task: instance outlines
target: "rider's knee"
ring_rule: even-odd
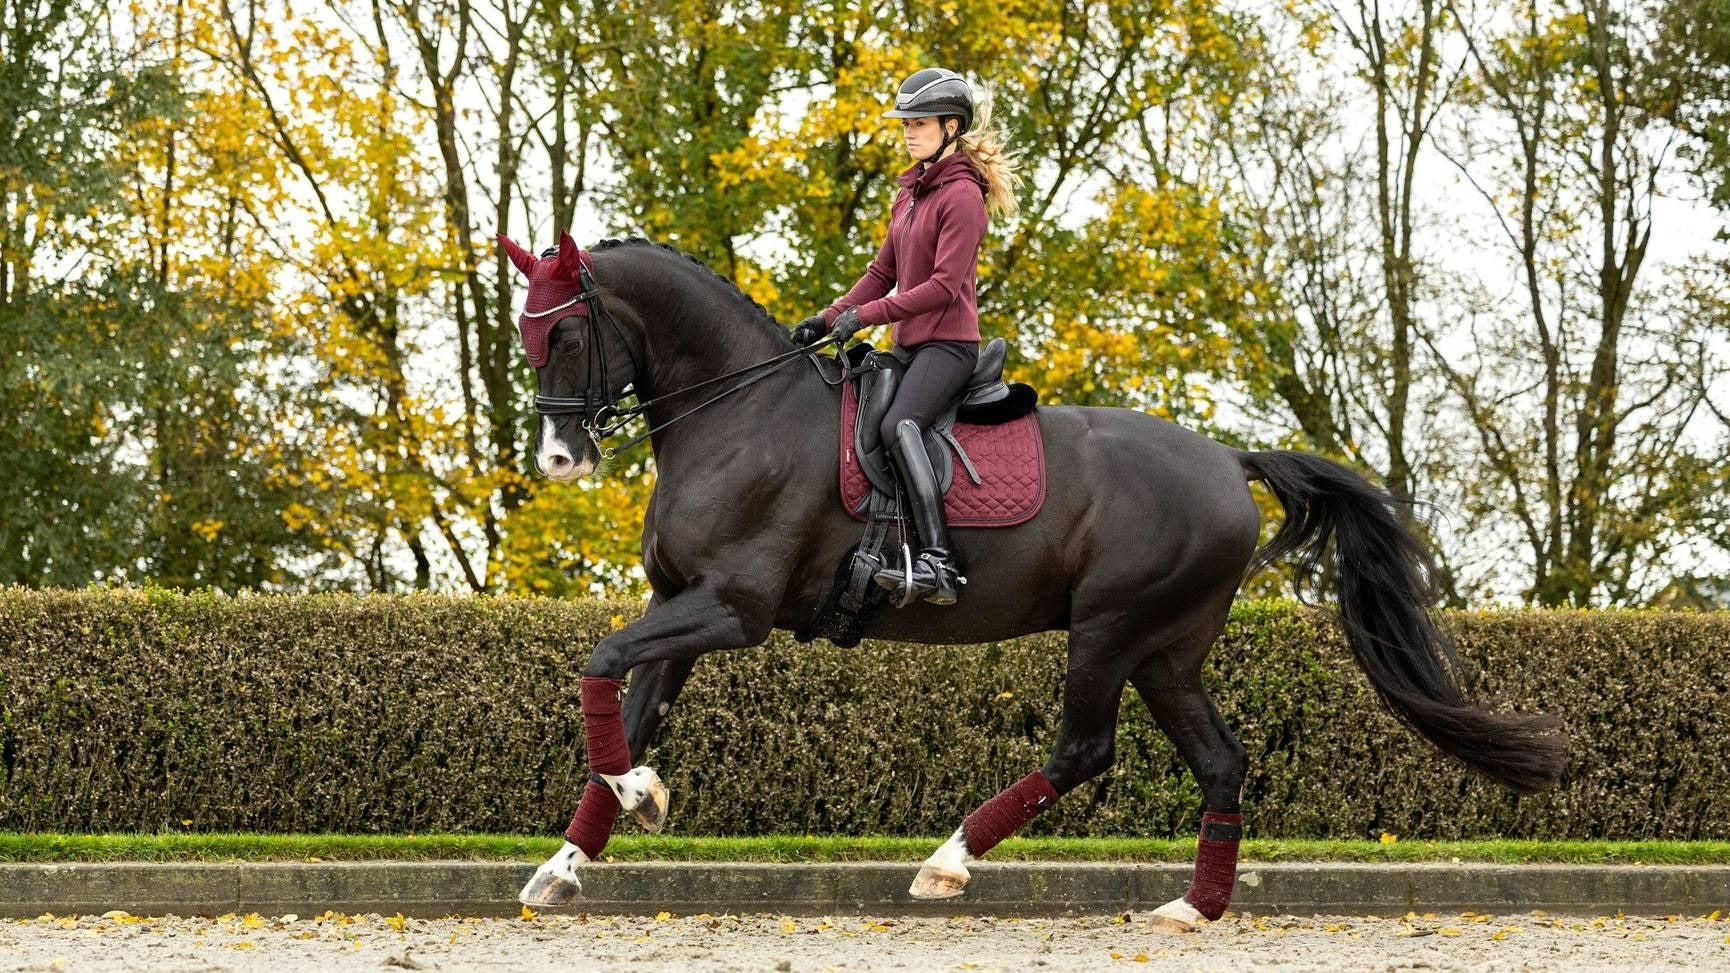
[[[897,440],[897,427],[904,416],[899,416],[892,412],[884,416],[879,426],[880,442],[886,447]]]

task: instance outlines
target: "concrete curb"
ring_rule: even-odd
[[[915,902],[905,892],[918,866],[908,863],[765,864],[623,863],[585,866],[585,896],[569,911],[598,914],[735,913],[1034,916],[1104,914],[1151,909],[1183,893],[1191,871],[1188,865],[1092,863],[980,863],[964,896],[941,902]],[[95,914],[118,908],[138,915],[247,913],[315,915],[327,909],[427,917],[450,915],[517,915],[515,895],[534,867],[525,863],[427,862],[423,863],[0,864],[0,916]],[[1730,866],[1604,866],[1449,864],[1285,864],[1245,864],[1239,872],[1232,911],[1253,914],[1403,914],[1408,911],[1504,914],[1540,909],[1562,915],[1696,915],[1730,907]]]

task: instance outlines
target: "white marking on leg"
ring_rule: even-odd
[[[971,876],[967,864],[976,860],[967,847],[963,829],[959,829],[923,863],[908,892],[913,898],[930,900],[949,898],[962,894]]]
[[[977,860],[967,848],[963,829],[958,828],[948,840],[942,845],[926,860],[925,864],[941,870],[966,876],[968,872],[967,864]]]
[[[1194,928],[1208,920],[1184,898],[1180,897],[1156,909],[1153,914],[1155,920],[1166,919],[1189,928]]]
[[[623,810],[630,811],[637,807],[649,793],[651,788],[658,779],[658,774],[651,768],[641,765],[622,775],[597,774],[612,788],[620,803]]]
[[[538,868],[536,872],[546,872],[565,880],[580,885],[576,867],[591,861],[581,848],[566,840],[557,852]]]
[[[518,895],[519,902],[537,907],[564,904],[581,892],[582,886],[576,867],[590,861],[580,848],[567,840],[559,851],[538,867]]]

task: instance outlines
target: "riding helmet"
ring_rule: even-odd
[[[885,118],[904,118],[958,116],[961,122],[959,131],[965,133],[971,126],[974,114],[974,107],[971,89],[965,80],[956,72],[941,68],[927,68],[914,73],[903,81],[897,92],[894,109],[884,114]]]

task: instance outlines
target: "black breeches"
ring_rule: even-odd
[[[897,388],[893,402],[880,424],[881,442],[886,445],[894,441],[896,428],[902,420],[910,419],[916,422],[922,432],[928,430],[940,411],[963,389],[977,363],[979,351],[977,343],[964,341],[933,341],[908,349],[896,349],[897,356],[909,362]]]

